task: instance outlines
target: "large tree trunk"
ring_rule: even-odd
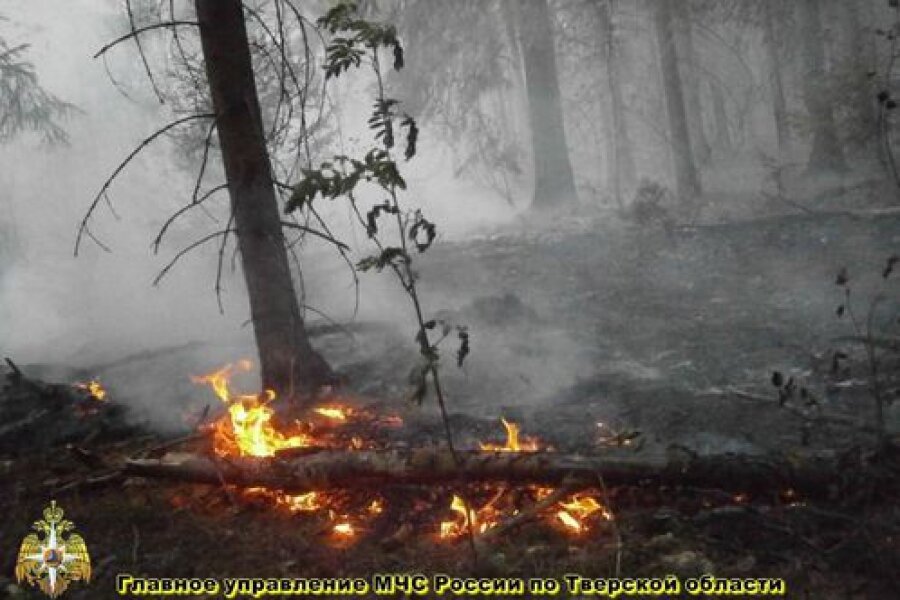
[[[308,340],[292,280],[265,141],[241,0],[195,0],[204,57],[231,203],[233,217],[250,304],[251,315],[259,356],[263,386],[285,396],[293,397],[313,390],[331,378],[331,370],[321,356],[313,350]]]
[[[799,25],[804,54],[804,98],[812,130],[811,150],[807,165],[808,171],[842,171],[847,169],[840,141],[837,132],[833,111],[827,96],[825,54],[819,0],[801,0],[797,3],[799,10]]]
[[[522,48],[534,161],[534,197],[532,207],[550,209],[577,202],[574,178],[567,146],[557,69],[551,18],[546,0],[520,0],[517,4],[519,37]]]
[[[778,17],[776,4],[780,5],[783,0],[768,0],[765,7],[764,18],[764,42],[766,47],[770,77],[770,88],[778,147],[779,162],[786,160],[790,153],[790,143],[791,139],[788,122],[787,108],[783,84],[780,53],[781,41],[777,27]]]
[[[692,142],[686,112],[682,81],[679,69],[679,61],[673,31],[672,3],[680,0],[655,0],[654,9],[655,26],[658,42],[671,141],[671,151],[674,162],[678,196],[689,207],[695,206],[702,191],[692,149]]]
[[[623,196],[624,190],[633,188],[635,184],[636,172],[622,90],[622,82],[623,78],[621,41],[613,21],[615,10],[614,0],[599,0],[594,3],[600,25],[602,42],[605,50],[606,68],[610,97],[610,110],[613,134],[610,146],[612,159],[611,170],[613,179],[612,183],[615,197],[620,209],[624,204]]]

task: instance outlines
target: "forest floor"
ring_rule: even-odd
[[[464,243],[439,245],[420,262],[425,301],[446,319],[470,327],[473,349],[462,370],[445,366],[452,413],[463,446],[492,433],[498,416],[514,417],[525,429],[563,451],[589,453],[610,436],[628,440],[636,454],[679,450],[692,453],[797,454],[867,452],[874,412],[868,362],[845,307],[842,318],[836,314],[850,288],[850,313],[864,325],[873,297],[885,294],[871,323],[880,336],[897,316],[898,294],[881,272],[900,244],[899,217],[868,218],[829,211],[825,214],[797,214],[763,220],[665,228],[578,215],[550,226],[538,219]],[[422,504],[448,508],[452,489],[428,489],[391,496],[395,504],[354,544],[334,540],[319,521],[239,500],[226,489],[131,479],[107,485],[59,489],[97,472],[98,466],[64,446],[71,444],[113,463],[177,434],[177,424],[165,435],[148,430],[141,409],[129,408],[110,426],[97,428],[69,414],[39,414],[25,433],[0,427],[0,512],[0,598],[38,598],[13,584],[14,549],[52,496],[63,505],[92,550],[96,580],[69,591],[69,598],[113,598],[116,573],[162,577],[319,576],[369,576],[374,572],[445,572],[456,575],[561,577],[566,572],[598,577],[658,575],[785,578],[790,598],[889,598],[898,596],[900,514],[897,503],[867,493],[814,502],[782,489],[749,501],[718,490],[622,488],[607,491],[616,521],[598,524],[587,536],[567,536],[548,524],[528,524],[501,538],[474,566],[464,541],[435,543],[438,512],[429,512],[422,533],[386,546],[392,520]],[[412,337],[375,329],[350,344],[342,334],[322,337],[318,342],[361,397],[378,400],[389,410],[412,416],[417,410],[402,404],[406,375],[415,358]],[[22,366],[30,377],[68,382],[97,374],[124,405],[138,374],[171,378],[173,372],[198,373],[209,367],[210,352],[190,346],[132,357],[82,372],[60,368]],[[172,410],[174,424],[193,419],[208,401],[185,378],[158,393]],[[896,354],[887,353],[879,377],[883,393],[896,395],[900,380]],[[808,391],[781,402],[771,379],[776,370]],[[8,389],[0,397],[0,413],[7,415],[36,399]],[[440,429],[410,416],[421,427],[412,437],[419,443],[440,442]],[[895,442],[900,425],[896,405],[886,417]],[[842,268],[850,274],[847,287],[834,283]]]

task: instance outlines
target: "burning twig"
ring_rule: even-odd
[[[477,539],[478,543],[482,545],[491,543],[499,537],[511,530],[533,519],[556,504],[583,485],[576,481],[565,481],[562,485],[546,496],[530,506],[482,533]]]

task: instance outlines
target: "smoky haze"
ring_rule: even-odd
[[[408,183],[402,202],[438,225],[435,245],[414,259],[428,315],[470,327],[473,351],[457,370],[453,335],[441,349],[454,409],[491,414],[524,409],[550,424],[564,416],[640,429],[704,448],[757,448],[763,436],[742,430],[740,406],[686,423],[683,413],[733,385],[764,390],[773,368],[815,379],[816,366],[846,326],[833,313],[844,298],[833,282],[839,267],[851,268],[860,312],[884,284],[878,272],[898,243],[887,222],[866,215],[898,203],[889,150],[895,137],[889,120],[879,119],[878,87],[893,86],[893,73],[880,71],[885,50],[874,26],[893,14],[860,2],[749,3],[544,0],[486,2],[482,11],[459,1],[420,0],[407,3],[363,3],[369,17],[395,22],[405,45],[406,69],[386,76],[387,90],[421,127],[417,156],[399,166]],[[156,255],[151,244],[168,216],[190,201],[200,163],[196,134],[165,136],[145,148],[114,182],[89,221],[90,230],[110,251],[87,239],[73,257],[76,231],[98,189],[142,139],[180,115],[187,97],[168,30],[141,37],[156,83],[175,100],[159,103],[134,44],[125,42],[97,59],[91,57],[106,43],[129,30],[120,2],[32,0],[0,3],[0,38],[12,47],[25,42],[42,87],[79,109],[63,121],[69,144],[46,145],[27,133],[0,145],[0,222],[5,240],[0,268],[0,349],[18,362],[100,374],[120,399],[160,426],[176,426],[185,410],[210,401],[187,377],[240,357],[256,357],[246,289],[232,242],[225,253],[220,310],[215,291],[218,245],[206,244],[179,261],[157,286],[152,281],[179,250],[228,222],[227,195],[220,194],[173,226]],[[405,395],[405,375],[417,360],[412,307],[389,271],[359,273],[359,289],[345,260],[328,245],[310,237],[296,247],[295,279],[310,323],[378,323],[377,332],[312,340],[366,394],[398,401]],[[376,82],[364,69],[330,82],[322,131],[314,141],[314,166],[336,154],[359,156],[374,145],[367,125]],[[317,204],[335,237],[348,244],[351,264],[376,251],[345,201],[338,199]],[[220,154],[212,151],[203,190],[224,182]],[[383,193],[369,188],[358,195],[365,208],[384,201]],[[875,322],[889,321],[897,295],[892,293]],[[312,21],[328,7],[316,1],[304,9]],[[275,103],[263,93],[264,112],[271,118]],[[820,215],[856,212],[858,220]],[[185,18],[193,18],[191,3],[180,3]],[[775,411],[760,422],[779,421]]]

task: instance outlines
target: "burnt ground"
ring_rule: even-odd
[[[454,422],[463,444],[497,433],[496,416],[509,415],[562,451],[595,452],[617,435],[639,454],[669,451],[754,454],[865,453],[872,444],[873,402],[865,346],[847,338],[855,334],[848,312],[864,324],[872,297],[885,293],[872,322],[876,337],[890,340],[898,306],[894,279],[881,277],[887,258],[898,251],[900,218],[845,214],[776,216],[761,221],[676,227],[642,226],[584,215],[554,224],[526,223],[462,244],[443,243],[419,262],[427,306],[447,307],[440,317],[470,326],[473,349],[462,370],[445,366]],[[437,543],[431,534],[449,504],[450,489],[390,491],[387,512],[354,544],[336,542],[316,517],[291,516],[264,506],[235,500],[227,490],[131,479],[86,486],[86,477],[105,472],[90,456],[111,464],[183,432],[209,400],[184,378],[155,393],[178,412],[164,431],[128,399],[135,373],[202,373],[216,353],[228,361],[230,349],[189,346],[130,357],[81,372],[62,367],[22,366],[29,377],[64,383],[98,374],[125,409],[107,419],[32,408],[41,394],[6,389],[2,410],[18,428],[0,428],[0,508],[6,517],[0,526],[0,598],[39,597],[12,585],[13,550],[51,496],[61,501],[92,549],[97,580],[88,588],[70,591],[71,598],[114,598],[112,580],[120,572],[169,577],[304,576],[369,575],[376,570],[560,576],[567,571],[599,576],[658,574],[785,577],[791,598],[896,598],[899,518],[896,498],[867,490],[821,500],[797,498],[784,489],[746,500],[716,490],[627,488],[607,490],[618,527],[600,523],[587,535],[575,540],[544,524],[528,524],[503,538],[473,566],[465,544]],[[441,441],[430,405],[420,409],[403,404],[406,374],[414,360],[412,339],[378,327],[362,331],[352,345],[342,333],[322,336],[318,341],[358,394],[406,417],[410,444]],[[879,373],[879,393],[892,398],[898,389],[896,355],[888,348]],[[797,383],[783,407],[771,381],[774,370]],[[411,514],[423,534],[384,543]],[[888,427],[896,439],[898,415],[895,406],[887,412]],[[851,310],[837,316],[847,288],[851,289]],[[849,285],[835,285],[836,274],[846,266]],[[443,352],[452,363],[452,338]],[[91,455],[66,449],[71,443]]]

